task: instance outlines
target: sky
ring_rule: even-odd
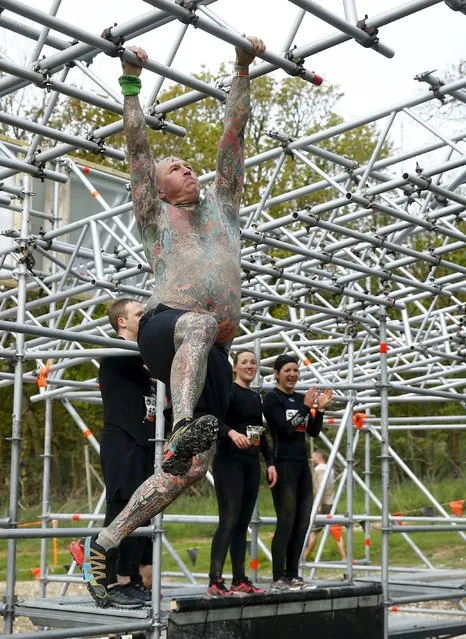
[[[317,54],[306,60],[305,67],[324,77],[325,82],[339,85],[345,94],[337,108],[347,121],[428,91],[427,86],[414,80],[414,76],[425,71],[438,70],[439,76],[447,68],[466,58],[466,15],[453,11],[442,1],[435,5],[381,28],[379,34],[380,40],[395,51],[395,56],[389,59],[352,41],[347,42]],[[287,0],[218,0],[208,6],[231,27],[241,33],[260,35],[270,50],[278,54],[300,9]],[[54,0],[54,4],[59,6],[57,17],[94,34],[99,34],[104,28],[130,20],[153,9],[148,3],[141,0],[126,1],[118,0]],[[187,73],[199,71],[202,65],[214,70],[222,62],[233,61],[233,46],[189,26],[188,32],[172,66]],[[163,63],[180,25],[179,21],[137,38],[134,43],[146,49],[150,58]],[[324,38],[335,32],[335,28],[308,14],[304,19],[294,43],[299,47]],[[358,17],[373,16],[413,3],[396,0],[355,0]],[[103,77],[115,91],[119,92],[114,60],[104,55],[99,55],[90,69]],[[24,55],[15,37],[0,29],[0,48],[7,49],[9,57],[19,63],[18,56]],[[343,0],[328,0],[319,3],[330,11],[344,18]],[[28,0],[27,5],[48,13],[52,0]],[[399,128],[399,136],[406,135],[406,130]],[[10,11],[5,14],[16,18]]]

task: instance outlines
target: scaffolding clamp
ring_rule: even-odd
[[[285,52],[284,57],[288,60],[294,63],[297,67],[296,72],[291,72],[291,75],[300,75],[305,72],[304,65],[304,58],[301,56],[296,56],[295,53],[297,47],[296,45],[292,48]]]
[[[43,77],[34,84],[41,89],[45,89],[49,94],[52,89],[52,83],[49,69],[45,69],[38,66],[38,60],[37,62],[37,66],[32,68],[37,72]]]
[[[295,157],[292,150],[287,146],[294,141],[294,138],[280,131],[274,130],[270,130],[266,131],[266,135],[270,138],[280,143],[284,153],[294,159]]]
[[[324,250],[323,249],[320,253],[320,259],[319,257],[320,266],[323,266],[332,262],[332,254]]]
[[[112,29],[118,25],[114,22],[113,26],[107,28],[103,30],[100,37],[106,40],[115,45],[115,50],[111,52],[105,52],[108,56],[113,57],[119,57],[123,54],[124,50],[123,44],[125,43],[125,37],[120,35],[116,36],[112,35]]]
[[[35,259],[32,253],[32,246],[36,242],[28,239],[25,241],[21,238],[16,239],[19,243],[17,247],[14,251],[16,253],[16,257],[18,264],[25,264],[27,270],[33,275],[35,275],[34,270],[35,264]]]
[[[158,100],[148,108],[148,114],[155,119],[158,120],[158,124],[149,124],[149,129],[161,131],[165,133],[167,126],[165,121],[166,115],[165,113],[156,113],[156,108],[160,103]]]
[[[293,48],[284,53],[284,57],[296,65],[296,68],[293,70],[287,70],[287,73],[292,76],[304,76],[307,71],[304,66],[305,59],[301,56],[295,56],[293,51],[297,48],[296,45]],[[323,81],[321,79],[320,83]]]
[[[465,15],[466,15],[466,0],[444,0],[445,4],[451,9],[455,11],[459,11]]]
[[[175,4],[176,4],[185,9],[188,13],[183,17],[178,18],[183,24],[191,25],[196,29],[199,21],[199,16],[197,16],[195,12],[199,6],[195,0],[175,0]]]
[[[97,145],[98,149],[94,152],[101,155],[105,155],[107,148],[105,144],[104,143],[104,139],[102,138],[94,138],[91,133],[88,137],[88,139]]]
[[[307,219],[305,220],[306,224],[306,228],[308,227],[317,226],[319,221],[319,217],[312,213],[312,208],[310,207],[306,207],[307,212],[306,217]]]
[[[430,269],[437,267],[442,263],[442,258],[438,255],[434,254],[435,248],[429,246],[428,251],[430,257],[429,261],[430,267]],[[436,261],[434,263],[432,259]]]
[[[432,75],[436,70],[421,73],[415,76],[414,75],[414,79],[420,82],[425,82],[429,85],[429,89],[436,97],[443,105],[445,102],[445,95],[438,95],[439,91],[446,83],[436,76]]]
[[[370,37],[364,41],[360,40],[357,40],[358,43],[365,48],[371,48],[379,42],[379,38],[377,37],[378,31],[378,27],[373,27],[367,26],[366,21],[368,19],[368,15],[365,15],[364,19],[358,21],[356,25],[358,28]]]

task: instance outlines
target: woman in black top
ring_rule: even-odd
[[[310,519],[313,498],[312,479],[307,455],[306,434],[317,438],[322,428],[324,410],[332,397],[332,389],[328,388],[321,394],[314,385],[304,395],[293,391],[300,376],[295,358],[289,355],[281,355],[274,362],[274,373],[277,384],[275,388],[265,396],[263,408],[265,418],[269,426],[274,442],[274,454],[278,476],[278,480],[272,492],[277,518],[277,525],[272,544],[273,574],[274,583],[272,589],[277,592],[302,588],[306,585],[298,575],[298,565]],[[314,417],[311,412],[312,406],[317,406]]]
[[[213,462],[213,472],[219,512],[219,525],[212,541],[208,596],[219,597],[235,593],[244,594],[262,593],[265,591],[255,587],[245,575],[246,540],[247,530],[258,494],[260,479],[260,466],[259,453],[263,454],[267,467],[267,475],[270,487],[274,486],[277,476],[269,444],[264,432],[252,436],[250,426],[262,427],[262,403],[259,394],[249,388],[255,377],[257,368],[254,352],[247,350],[236,352],[233,359],[234,379],[224,426],[220,429],[216,455]],[[233,579],[230,591],[225,587],[222,574],[228,548],[232,560]]]

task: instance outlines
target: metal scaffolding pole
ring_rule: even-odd
[[[23,386],[22,380],[24,364],[23,358],[25,345],[24,334],[18,332],[15,337],[15,380],[13,402],[11,446],[10,479],[9,504],[7,516],[11,527],[15,529],[18,519],[19,483],[20,452],[22,421]],[[29,176],[25,175],[23,181],[23,188],[24,196],[20,231],[21,237],[17,242],[19,255],[17,275],[18,281],[18,288],[17,323],[23,324],[25,319],[27,264],[26,260],[28,252],[27,238],[29,229],[29,213],[31,201],[30,182]],[[4,600],[5,606],[5,634],[13,634],[15,590],[16,578],[16,543],[15,539],[9,539],[7,553],[7,575],[6,592]]]

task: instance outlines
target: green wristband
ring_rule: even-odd
[[[128,96],[139,95],[141,88],[141,81],[139,77],[134,75],[121,75],[118,80],[121,88],[122,93],[124,96]]]

